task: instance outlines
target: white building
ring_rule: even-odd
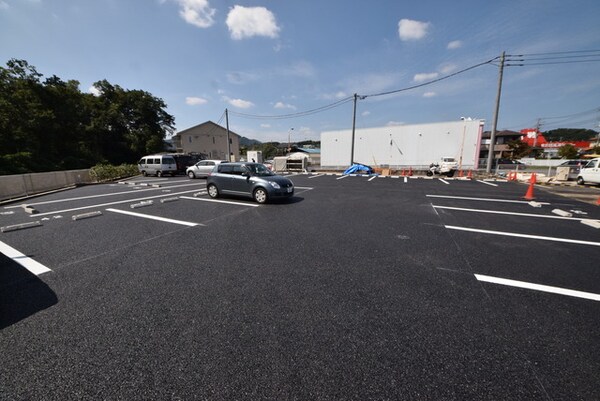
[[[355,129],[354,153],[352,158],[352,129],[325,132],[321,133],[321,168],[346,169],[352,162],[368,165],[372,167],[381,166],[387,166],[394,168],[406,166],[419,167],[428,166],[433,162],[437,162],[443,157],[454,157],[459,162],[459,166],[464,169],[477,167],[478,163],[484,120],[476,119],[465,119],[458,121],[424,124]]]

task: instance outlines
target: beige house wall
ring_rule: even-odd
[[[200,153],[206,155],[207,158],[225,160],[227,159],[227,129],[209,121],[204,123],[179,132],[175,137],[174,143],[178,152],[185,153]],[[240,136],[229,130],[230,146],[231,153],[235,161],[240,160]]]

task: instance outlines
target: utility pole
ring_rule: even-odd
[[[493,120],[493,125],[491,133],[487,165],[486,172],[491,174],[492,161],[494,154],[494,148],[496,137],[497,125],[499,109],[501,93],[503,73],[504,66],[505,60],[505,53],[503,50],[500,60],[498,87],[496,99],[495,110]]]
[[[535,148],[537,145],[537,141],[538,133],[540,132],[541,124],[541,118],[538,118],[537,121],[536,126],[536,130],[534,138],[533,147]]]
[[[225,112],[226,121],[227,141],[227,161],[230,162],[231,160],[231,153],[230,138],[229,123],[228,114],[228,110],[226,107]]]
[[[354,96],[353,115],[352,129],[351,144],[351,152],[350,165],[354,165],[354,157],[355,137],[356,112],[358,95],[355,92]]]

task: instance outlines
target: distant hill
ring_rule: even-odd
[[[263,143],[257,140],[251,139],[245,137],[241,137],[239,141],[240,145],[241,146],[245,146],[247,147],[256,145],[260,145]]]

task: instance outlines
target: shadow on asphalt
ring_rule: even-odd
[[[0,330],[18,322],[40,311],[50,307],[56,304],[58,299],[55,293],[41,280],[35,275],[8,257],[0,253]]]

